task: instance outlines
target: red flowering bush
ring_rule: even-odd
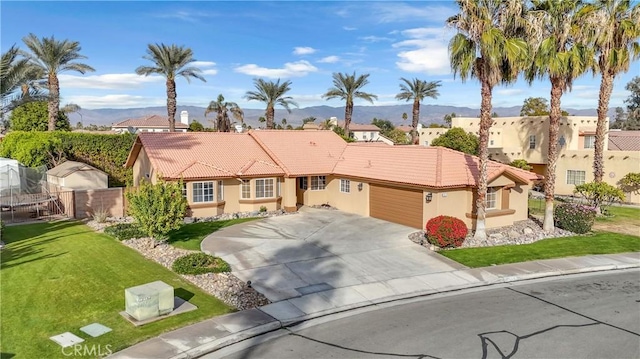
[[[425,234],[429,243],[436,245],[442,248],[451,247],[460,247],[464,241],[467,234],[468,230],[463,221],[457,218],[449,216],[439,216],[430,219],[426,225],[426,232]]]

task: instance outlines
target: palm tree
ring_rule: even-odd
[[[492,121],[492,91],[497,84],[515,81],[519,72],[524,65],[528,51],[527,42],[514,36],[520,31],[520,23],[525,11],[522,1],[482,0],[457,0],[460,12],[447,20],[447,24],[459,31],[449,42],[450,63],[455,76],[459,74],[463,82],[472,77],[478,79],[481,85],[481,97],[479,135],[479,174],[476,205],[476,227],[474,238],[481,240],[486,239],[485,225],[487,186],[488,143],[489,131]]]
[[[80,53],[81,47],[78,41],[61,40],[56,40],[54,36],[39,38],[32,33],[22,39],[24,43],[31,52],[29,61],[34,66],[40,69],[42,76],[47,78],[48,92],[48,130],[53,132],[56,128],[56,121],[58,117],[60,102],[60,89],[59,85],[58,74],[64,71],[74,71],[84,74],[91,71],[95,71],[91,66],[74,61],[88,58]]]
[[[158,74],[166,78],[167,108],[169,127],[170,132],[175,132],[175,115],[177,110],[176,101],[177,94],[175,81],[177,77],[184,77],[189,83],[192,77],[205,82],[207,81],[200,75],[201,69],[188,65],[196,61],[193,57],[193,53],[191,49],[173,44],[169,45],[162,44],[148,44],[147,54],[143,58],[153,62],[155,66],[140,66],[134,71],[139,75],[147,76],[153,74]]]
[[[617,74],[628,71],[630,62],[640,57],[640,44],[638,40],[640,36],[640,7],[637,3],[632,7],[629,0],[598,0],[591,4],[587,4],[578,14],[585,20],[580,22],[591,24],[594,32],[593,42],[597,51],[598,61],[597,69],[601,75],[601,80],[597,113],[598,117],[596,132],[596,140],[594,152],[594,182],[602,182],[604,173],[603,150],[608,108],[615,78]]]
[[[351,122],[354,104],[354,98],[360,98],[372,103],[374,99],[377,100],[377,96],[360,90],[370,82],[368,80],[369,74],[360,75],[356,78],[355,71],[352,75],[340,73],[333,73],[333,83],[334,87],[330,88],[322,97],[328,100],[335,98],[338,98],[346,101],[345,112],[345,125],[344,127],[345,137],[349,138],[350,134],[349,127]]]
[[[331,130],[333,127],[333,122],[331,118],[328,118],[321,122],[319,126],[321,130]]]
[[[230,132],[231,128],[231,123],[228,114],[230,110],[235,119],[242,123],[243,121],[243,112],[241,108],[234,102],[226,102],[222,94],[219,94],[216,101],[211,101],[209,105],[205,111],[205,118],[208,113],[215,112],[216,114],[216,129],[220,132]]]
[[[297,103],[289,96],[284,95],[291,90],[292,81],[285,81],[281,84],[279,78],[276,82],[270,81],[268,82],[262,79],[254,79],[254,85],[257,91],[247,91],[244,97],[248,100],[256,100],[266,103],[267,107],[265,113],[267,129],[273,129],[274,127],[275,105],[279,105],[285,108],[290,114],[291,112],[290,106],[298,107]]]
[[[554,230],[553,210],[556,175],[557,151],[559,127],[561,116],[561,98],[563,93],[570,90],[574,79],[583,74],[593,64],[594,50],[579,41],[583,36],[584,24],[580,23],[580,18],[576,16],[581,6],[581,0],[532,0],[532,6],[529,10],[527,17],[531,26],[528,29],[528,39],[534,51],[530,68],[526,72],[526,78],[530,83],[537,78],[544,78],[548,77],[551,83],[547,165],[545,176],[545,214],[543,224],[543,230],[550,232]]]
[[[411,135],[413,144],[418,144],[419,140],[417,129],[420,113],[420,106],[421,102],[424,98],[429,97],[436,99],[439,95],[438,89],[437,88],[441,86],[441,81],[425,81],[415,78],[411,81],[404,78],[400,79],[405,82],[400,84],[401,92],[396,95],[396,99],[409,101],[413,99],[412,118],[412,126]]]

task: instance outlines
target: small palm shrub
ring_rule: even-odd
[[[220,258],[216,257],[200,252],[186,255],[179,258],[173,263],[172,267],[173,271],[179,274],[190,274],[194,275],[208,273],[212,272],[213,273],[230,272],[231,270],[230,265]]]
[[[93,219],[97,222],[100,223],[104,223],[106,222],[109,215],[108,211],[107,211],[103,209],[98,209],[100,210],[95,210],[92,214]]]
[[[463,243],[466,237],[468,230],[464,222],[457,218],[443,215],[443,216],[434,217],[429,220],[426,225],[426,232],[425,234],[429,243],[436,245],[442,248],[453,247],[460,247]]]
[[[121,241],[122,241],[134,238],[142,238],[147,236],[138,226],[132,223],[122,223],[107,227],[106,227],[103,232],[112,236]]]
[[[557,227],[578,234],[583,234],[590,231],[594,223],[596,215],[596,210],[594,207],[578,204],[564,203],[554,207],[554,220]]]

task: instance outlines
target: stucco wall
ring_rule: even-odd
[[[151,181],[151,183],[156,183],[157,180],[156,175],[144,148],[142,148],[139,153],[133,166],[133,184],[136,188],[144,178]]]
[[[120,187],[113,188],[96,189],[84,190],[74,190],[75,208],[75,218],[80,219],[87,218],[97,211],[106,211],[111,217],[121,217],[125,215],[124,210],[124,196],[123,194],[124,188]]]
[[[471,189],[465,188],[459,188],[457,189],[435,190],[425,190],[424,195],[430,192],[432,193],[432,201],[423,205],[423,223],[425,226],[429,219],[436,217],[440,215],[445,215],[455,217],[464,221],[468,228],[471,226],[471,220],[464,215],[471,209],[470,201],[471,193]]]
[[[346,212],[353,213],[364,216],[369,216],[369,185],[370,184],[344,177],[332,177],[327,186],[327,193],[328,203],[332,206],[338,209]],[[340,191],[341,179],[346,179],[350,181],[350,193],[344,193]],[[358,190],[358,185],[362,182],[362,190]]]

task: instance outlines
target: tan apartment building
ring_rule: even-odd
[[[491,159],[503,163],[509,163],[517,159],[523,159],[533,166],[533,172],[544,176],[547,164],[549,123],[547,115],[537,117],[502,117],[494,118],[489,137],[489,155]],[[555,190],[557,195],[572,195],[575,185],[593,181],[593,158],[597,117],[587,116],[568,116],[561,119],[558,144],[559,154],[556,171],[557,175]],[[633,143],[640,143],[640,131],[609,131],[607,122],[604,157],[605,167],[605,182],[615,186],[622,177],[631,172],[640,172],[640,150],[633,147]],[[452,127],[458,127],[477,135],[479,130],[479,118],[460,118],[452,118]],[[429,146],[433,140],[449,129],[423,128],[420,132],[420,145]],[[640,203],[640,195],[636,192],[626,192],[626,201],[633,203]],[[638,132],[638,134],[628,134],[624,132]]]
[[[450,215],[462,219],[470,229],[475,226],[474,202],[478,173],[476,157],[441,147],[400,146],[366,143],[347,143],[332,131],[292,131],[252,130],[246,133],[141,133],[136,140],[125,165],[133,168],[135,186],[145,179],[155,183],[160,178],[170,181],[183,180],[183,195],[187,198],[190,216],[201,217],[244,211],[257,211],[263,206],[270,210],[296,211],[299,205],[317,205],[326,204],[347,212],[373,217],[422,229],[429,219],[439,215]],[[489,166],[489,186],[487,228],[510,225],[514,222],[527,219],[527,205],[528,191],[537,175],[492,161]]]

